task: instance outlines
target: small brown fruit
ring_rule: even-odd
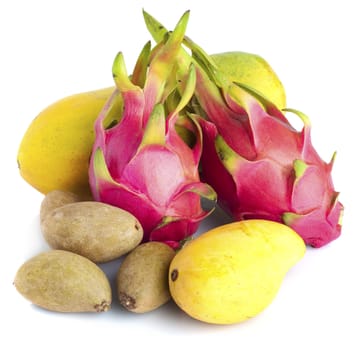
[[[144,313],[155,309],[166,303],[171,298],[168,283],[168,277],[169,265],[175,254],[174,250],[166,244],[159,242],[148,242],[140,245],[126,256],[119,269],[117,275],[117,286],[118,296],[120,304],[130,311],[137,313]]]
[[[61,312],[99,312],[106,311],[110,308],[111,302],[111,290],[109,282],[103,271],[95,264],[89,260],[79,255],[70,252],[59,250],[53,250],[51,251],[42,253],[32,258],[23,264],[17,272],[14,282],[14,284],[19,293],[36,305],[49,310]]]
[[[84,256],[96,263],[103,263],[120,257],[135,248],[141,241],[143,237],[143,230],[139,222],[133,215],[126,211],[110,205],[99,202],[80,202],[68,204],[53,210],[44,220],[41,225],[42,232],[47,243],[53,248],[67,250]]]

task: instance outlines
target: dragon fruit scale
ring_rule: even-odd
[[[270,102],[251,88],[230,81],[218,71],[213,62],[202,50],[187,38],[186,42],[193,52],[197,68],[197,79],[195,95],[205,118],[199,118],[203,131],[202,178],[214,188],[218,195],[218,203],[237,220],[261,218],[284,223],[294,229],[304,240],[307,245],[320,248],[341,235],[341,225],[343,206],[338,200],[338,194],[334,189],[331,174],[335,154],[329,164],[325,163],[312,145],[310,120],[303,113],[290,109],[280,111]],[[295,113],[305,125],[301,131],[297,131],[291,124],[283,112]]]
[[[162,241],[176,249],[180,242],[195,233],[201,221],[213,210],[216,199],[216,193],[210,186],[200,181],[198,167],[202,151],[202,132],[199,123],[182,112],[194,93],[196,81],[196,72],[192,64],[186,72],[185,79],[176,80],[175,73],[177,67],[176,60],[184,35],[189,13],[185,12],[175,29],[151,50],[150,45],[146,45],[140,54],[132,75],[128,77],[122,53],[118,54],[113,63],[113,73],[116,89],[107,102],[95,123],[95,131],[96,137],[90,161],[89,174],[90,186],[95,200],[117,206],[130,212],[138,218],[144,230],[144,241]],[[177,125],[183,126],[194,134],[195,143],[190,148],[177,133]],[[116,125],[105,126],[105,120],[120,102],[123,106]],[[203,199],[210,201],[210,208],[203,208]]]

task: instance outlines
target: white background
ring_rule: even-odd
[[[203,348],[270,349],[320,349],[325,348],[345,350],[356,348],[355,315],[356,226],[353,221],[355,190],[354,184],[356,99],[355,94],[356,68],[355,44],[356,24],[353,0],[245,1],[105,1],[39,1],[14,0],[0,2],[0,29],[1,197],[3,206],[1,210],[0,271],[1,320],[0,349],[101,349],[133,347],[163,349],[195,347]],[[172,303],[148,314],[138,315],[125,312],[114,299],[112,311],[104,314],[62,314],[45,311],[33,306],[14,290],[12,282],[18,267],[28,258],[48,248],[40,235],[38,211],[42,196],[20,178],[15,161],[18,145],[31,120],[47,105],[67,95],[112,85],[111,70],[112,60],[118,51],[123,51],[129,70],[141,48],[150,38],[143,21],[142,7],[171,29],[186,9],[192,10],[187,34],[210,53],[239,50],[260,54],[271,64],[283,82],[287,92],[288,106],[301,110],[311,118],[313,144],[327,162],[335,149],[338,153],[333,173],[335,186],[341,193],[340,199],[345,205],[344,228],[340,238],[322,249],[308,249],[304,259],[288,273],[274,302],[260,315],[245,323],[229,326],[207,325],[189,318]],[[201,231],[225,221],[217,213],[202,225]],[[119,261],[103,266],[111,279],[115,275]]]

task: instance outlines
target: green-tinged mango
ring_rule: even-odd
[[[255,90],[276,105],[280,109],[286,108],[286,93],[281,81],[269,63],[265,59],[258,55],[251,53],[236,51],[231,52],[225,52],[211,55],[218,68],[232,80],[249,86]]]

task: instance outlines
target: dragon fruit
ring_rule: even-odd
[[[217,67],[212,59],[199,46],[186,37],[183,42],[192,52],[192,57],[182,48],[178,59],[182,72],[193,61],[197,70],[197,79],[195,95],[190,104],[193,110],[202,117],[195,116],[200,122],[203,132],[203,151],[201,159],[202,178],[210,184],[218,194],[218,204],[236,220],[262,218],[284,223],[290,226],[304,239],[305,243],[314,247],[320,247],[340,236],[342,222],[343,206],[338,200],[338,194],[334,189],[331,174],[335,153],[328,164],[323,161],[312,145],[310,122],[306,115],[296,110],[290,109],[280,110],[251,87],[230,81]],[[144,16],[147,28],[156,41],[161,40],[167,32],[166,28],[149,14],[144,12]],[[292,112],[300,118],[304,125],[302,131],[297,131],[282,112]]]
[[[205,115],[200,120],[203,131],[202,177],[217,191],[219,204],[237,220],[260,218],[282,222],[294,229],[304,240],[306,244],[315,247],[320,247],[339,237],[341,233],[341,223],[343,206],[338,200],[338,194],[334,189],[331,174],[335,153],[329,163],[325,163],[312,145],[310,120],[302,112],[286,108],[284,112],[292,112],[300,118],[304,126],[301,131],[295,130],[283,112],[279,110],[269,101],[249,87],[230,81],[218,71],[210,57],[199,47],[187,38],[185,42],[193,51],[197,67],[197,79],[195,95],[198,101],[199,111]]]
[[[113,63],[113,73],[116,89],[107,102],[95,123],[95,131],[96,137],[90,161],[89,174],[90,186],[95,200],[117,206],[130,212],[139,220],[144,230],[144,241],[162,241],[176,249],[180,242],[195,233],[201,221],[213,210],[217,195],[210,186],[200,181],[198,167],[202,151],[202,131],[198,122],[182,112],[194,93],[196,81],[196,72],[192,65],[183,74],[184,78],[177,81],[175,72],[178,68],[176,61],[184,35],[189,15],[186,11],[173,32],[169,34],[151,50],[149,43],[145,46],[138,59],[131,78],[127,74],[122,52],[118,54]],[[183,126],[194,135],[195,143],[190,148],[177,133],[177,126]],[[110,113],[116,113],[119,105],[123,105],[116,125],[105,126],[105,121]],[[203,207],[204,199],[212,204],[209,208]]]

